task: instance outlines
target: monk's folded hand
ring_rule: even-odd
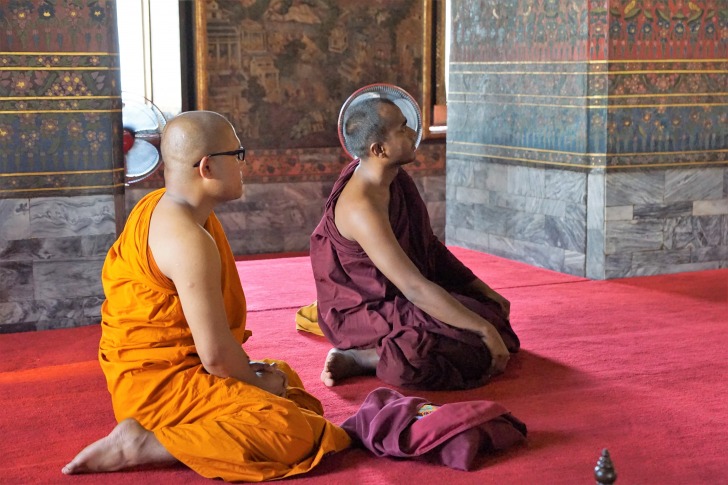
[[[252,371],[255,372],[264,371],[268,368],[277,364],[273,363],[268,363],[260,361],[252,361],[252,360],[248,362],[250,366]]]
[[[488,372],[491,376],[504,372],[510,357],[510,353],[499,333],[492,324],[488,323],[488,326],[482,329],[480,333],[483,341],[489,350],[492,358],[491,366]]]
[[[495,291],[490,289],[485,296],[499,304],[504,314],[506,319],[508,319],[510,315],[510,301]]]
[[[286,397],[287,391],[288,379],[287,375],[273,364],[261,368],[255,371],[258,381],[257,385],[262,389],[267,391],[277,396]]]

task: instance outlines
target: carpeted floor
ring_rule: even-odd
[[[530,427],[527,444],[481,460],[477,471],[462,472],[420,462],[375,458],[364,450],[352,449],[330,457],[309,475],[284,481],[299,484],[497,483],[502,484],[594,484],[593,469],[603,447],[609,449],[619,476],[616,484],[728,484],[728,388],[725,377],[728,373],[728,269],[607,281],[589,281],[458,248],[452,250],[482,278],[512,301],[512,323],[522,340],[523,350],[511,360],[507,372],[482,388],[460,392],[404,392],[442,403],[478,399],[498,400]],[[115,425],[107,391],[95,356],[100,330],[95,326],[71,329],[0,335],[0,484],[161,484],[210,482],[183,467],[72,477],[62,476],[59,468],[86,444],[106,434]],[[294,310],[316,298],[308,258],[302,257],[237,262],[249,306],[248,326],[255,333],[245,348],[253,358],[271,357],[286,360],[298,371],[309,390],[323,401],[328,419],[338,424],[355,412],[367,393],[382,384],[373,377],[357,378],[330,389],[319,382],[320,369],[329,346],[322,338],[294,331]]]

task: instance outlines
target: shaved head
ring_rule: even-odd
[[[235,134],[235,130],[226,118],[218,113],[210,111],[192,111],[182,113],[173,118],[165,127],[161,140],[161,151],[165,166],[165,170],[177,171],[177,169],[189,169],[204,156],[211,153],[234,149],[236,147],[224,146]]]

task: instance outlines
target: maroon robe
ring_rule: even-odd
[[[376,348],[380,358],[376,371],[381,380],[392,385],[425,389],[464,389],[484,385],[492,357],[478,334],[450,326],[430,316],[408,301],[394,284],[379,271],[358,243],[346,239],[339,233],[334,221],[334,209],[339,196],[358,164],[356,159],[342,171],[326,204],[323,218],[311,236],[310,253],[317,292],[319,326],[330,342],[338,349],[359,349]],[[465,293],[464,287],[475,280],[476,276],[455,257],[438,239],[432,231],[426,207],[413,179],[401,168],[390,186],[389,218],[394,234],[403,250],[426,278],[440,285],[467,307],[491,322],[498,330],[510,351],[518,350],[519,341],[498,304],[482,295]]]

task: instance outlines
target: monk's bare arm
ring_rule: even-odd
[[[510,314],[510,301],[494,290],[481,280],[480,279],[476,279],[466,286],[469,290],[477,292],[498,303],[504,313],[506,318],[509,318]]]
[[[221,377],[231,377],[262,388],[277,395],[283,394],[285,387],[285,377],[275,372],[257,372],[250,364],[250,359],[229,329],[220,283],[221,279],[221,261],[214,239],[204,228],[188,218],[179,215],[176,208],[167,208],[166,212],[155,213],[150,230],[150,246],[158,267],[175,284],[185,316],[192,333],[197,352],[205,369],[211,374]]]
[[[424,277],[402,249],[392,231],[388,216],[388,200],[375,197],[367,198],[362,197],[339,201],[336,208],[336,223],[342,235],[357,242],[376,266],[403,294],[413,304],[431,316],[451,326],[480,333],[494,358],[493,367],[498,371],[503,371],[507,362],[509,353],[496,329],[492,324],[464,306],[440,286]]]

